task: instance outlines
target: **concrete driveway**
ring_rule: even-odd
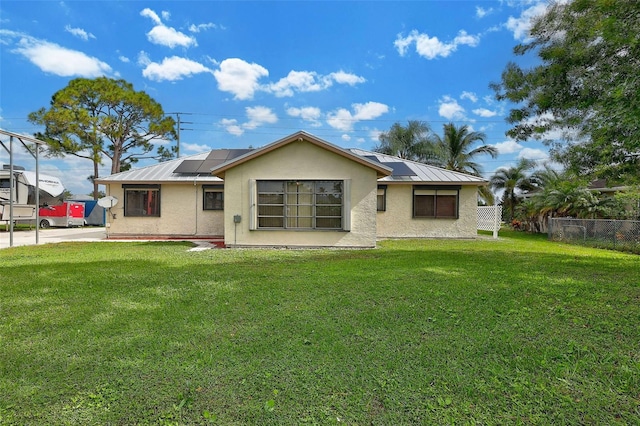
[[[39,230],[39,244],[54,243],[68,241],[98,241],[106,239],[106,232],[104,227],[88,227],[84,228],[51,228]],[[36,230],[24,231],[15,231],[13,237],[13,246],[36,245]],[[10,232],[0,232],[0,249],[10,247]]]

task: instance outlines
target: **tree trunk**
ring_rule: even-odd
[[[98,179],[99,167],[98,163],[95,161],[92,163],[94,164],[93,191],[93,196],[94,200],[98,200],[99,196],[98,191],[98,185],[96,181]]]

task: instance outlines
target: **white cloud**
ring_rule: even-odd
[[[346,142],[350,141],[351,140],[351,136],[347,134],[343,134],[341,137],[342,140]]]
[[[476,17],[480,18],[484,18],[485,16],[489,15],[494,12],[494,9],[492,8],[485,9],[479,6],[476,6]]]
[[[449,96],[445,96],[438,102],[440,103],[439,110],[439,115],[450,120],[461,120],[465,118],[465,109],[454,99]]]
[[[264,124],[272,124],[278,121],[277,117],[273,111],[270,108],[262,106],[258,106],[254,107],[249,107],[245,108],[249,121],[243,125],[244,128],[251,130],[256,128]]]
[[[320,75],[316,72],[304,71],[297,71],[291,70],[288,75],[277,82],[271,84],[263,89],[273,93],[278,97],[289,97],[293,96],[295,92],[314,92],[324,90],[332,86],[335,83],[353,85],[367,81],[363,77],[348,73],[341,70],[325,76]]]
[[[218,83],[218,89],[227,92],[232,93],[237,100],[248,100],[253,98],[255,91],[259,89],[259,79],[269,75],[268,70],[258,64],[250,63],[238,58],[231,58],[221,61],[219,70],[214,71],[214,75]]]
[[[95,39],[94,35],[90,33],[88,33],[84,30],[80,28],[73,28],[69,25],[66,25],[64,30],[75,36],[87,42],[89,38]]]
[[[383,134],[383,131],[376,129],[374,129],[369,131],[369,136],[370,140],[374,141],[379,142],[379,137],[382,132]]]
[[[240,125],[236,119],[223,119],[218,123],[229,133],[236,136],[241,136],[247,130],[253,130],[262,125],[276,123],[278,119],[275,113],[270,108],[262,106],[258,106],[254,107],[249,107],[245,108],[248,121]]]
[[[514,39],[522,41],[526,40],[529,36],[529,32],[531,28],[533,19],[544,14],[547,8],[547,3],[540,1],[523,11],[519,17],[515,18],[511,16],[508,19],[505,25],[507,29],[513,32]]]
[[[477,102],[478,98],[476,94],[473,92],[463,91],[461,95],[460,96],[461,99],[467,99],[474,103]]]
[[[495,100],[493,96],[489,95],[485,95],[483,98],[483,101],[488,105],[493,105],[495,102]]]
[[[360,83],[365,83],[366,79],[360,76],[342,71],[343,70],[329,74],[328,77],[337,83],[342,84],[347,84],[353,86]]]
[[[162,63],[150,62],[142,72],[143,76],[151,80],[158,81],[162,81],[166,80],[173,81],[180,80],[185,77],[204,72],[212,73],[212,70],[197,62],[184,58],[175,56],[163,59]]]
[[[140,14],[142,16],[150,18],[156,25],[147,34],[147,39],[152,43],[173,48],[177,46],[187,47],[192,46],[197,46],[196,39],[163,24],[161,20],[155,12],[148,8],[145,8]],[[163,16],[166,20],[168,17],[168,12],[163,12]]]
[[[310,122],[312,126],[316,127],[320,125],[319,119],[321,118],[321,110],[316,107],[301,107],[303,108],[290,107],[286,111],[289,116],[302,118],[304,120]]]
[[[129,58],[122,55],[120,57],[119,55],[119,60],[124,63],[129,63],[130,61],[130,59]]]
[[[488,118],[497,115],[497,112],[484,108],[477,108],[479,109],[474,109],[472,112],[477,115],[483,117]]]
[[[65,77],[77,76],[89,78],[103,76],[111,73],[112,69],[108,64],[94,57],[89,56],[82,52],[65,48],[56,44],[21,34],[9,32],[3,32],[2,34],[8,34],[21,37],[16,48],[11,52],[19,54],[26,58],[32,63],[41,69],[42,71]]]
[[[197,44],[195,38],[186,35],[178,31],[173,28],[162,25],[156,25],[151,31],[146,34],[149,41],[155,44],[162,45],[172,48],[179,46],[188,47],[192,45],[196,46]]]
[[[158,15],[152,10],[148,8],[146,8],[142,10],[140,14],[141,16],[150,18],[155,23],[159,25],[163,24],[162,23],[162,22]]]
[[[498,151],[501,154],[508,154],[518,152],[522,149],[522,145],[513,140],[508,140],[503,142],[493,145]]]
[[[301,71],[295,71],[291,70],[287,76],[281,79],[276,83],[270,84],[267,90],[274,93],[278,97],[289,97],[294,95],[294,91],[303,92],[313,92],[322,90],[325,86],[319,81],[315,72]]]
[[[389,109],[387,105],[376,102],[369,102],[365,104],[352,104],[353,113],[346,109],[341,108],[327,115],[327,123],[332,127],[339,130],[347,132],[352,131],[355,123],[364,120],[370,120],[378,117],[388,112]]]
[[[208,23],[199,24],[197,25],[193,24],[189,26],[189,31],[191,32],[198,33],[205,30],[218,28],[218,25],[210,22]]]
[[[138,55],[137,62],[138,66],[146,66],[152,63],[152,62],[147,52],[143,51],[140,51]]]
[[[162,19],[164,19],[166,21],[170,20],[171,14],[170,16],[170,12],[166,11],[162,11],[161,13],[162,15]]]
[[[243,135],[244,131],[241,126],[237,125],[237,120],[233,119],[223,119],[221,120],[220,120],[219,124],[224,127],[227,132],[233,135],[238,136]]]
[[[446,43],[441,41],[436,37],[431,37],[427,34],[420,33],[414,29],[407,37],[403,37],[399,34],[395,40],[394,45],[401,56],[405,55],[410,45],[415,43],[416,47],[416,52],[421,56],[430,60],[439,57],[447,57],[453,52],[457,50],[458,46],[463,45],[474,47],[478,45],[480,41],[480,36],[469,35],[465,30],[460,30],[458,34],[453,41]]]
[[[182,143],[181,146],[181,151],[192,152],[198,153],[210,151],[211,149],[212,148],[207,145],[199,144],[186,143]]]
[[[547,160],[549,157],[548,153],[542,150],[538,149],[528,148],[524,148],[519,153],[517,158],[524,158],[532,160]]]

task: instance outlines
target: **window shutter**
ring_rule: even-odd
[[[351,231],[351,179],[347,179],[344,181],[343,200],[343,230],[347,231]]]
[[[257,228],[256,223],[257,225],[257,208],[256,204],[257,200],[257,187],[255,179],[249,179],[249,230],[256,230]]]

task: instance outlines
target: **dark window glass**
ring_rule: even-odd
[[[224,193],[222,189],[212,189],[204,188],[204,193],[203,210],[224,210]]]
[[[125,188],[124,215],[130,217],[160,217],[160,188],[158,187],[142,188],[144,187],[129,188]]]
[[[413,204],[413,212],[415,218],[458,218],[458,207],[459,191],[456,189],[414,189]]]

